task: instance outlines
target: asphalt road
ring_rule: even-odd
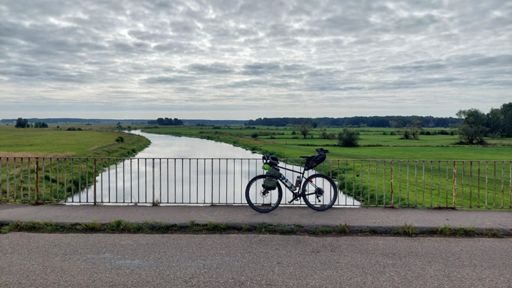
[[[508,287],[512,287],[512,239],[454,238],[336,237],[285,236],[255,235],[173,235],[45,234],[12,233],[0,236],[0,287],[296,287]]]

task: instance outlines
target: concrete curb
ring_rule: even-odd
[[[110,222],[101,223],[93,222],[82,222],[78,223],[66,222],[10,221],[0,221],[0,234],[12,232],[55,233],[116,233],[139,234],[229,234],[237,233],[256,234],[291,235],[332,236],[391,236],[414,237],[418,236],[457,237],[480,237],[497,238],[512,237],[512,229],[494,228],[452,227],[448,226],[434,227],[417,227],[407,224],[400,226],[363,226],[357,225],[353,226],[344,224],[334,225],[301,225],[261,223],[257,224],[237,223],[197,223],[192,221],[188,223],[172,223],[150,222],[139,223],[118,220]]]

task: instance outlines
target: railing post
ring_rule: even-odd
[[[455,159],[453,162],[453,166],[452,183],[452,207],[455,208],[456,208],[456,193],[457,179],[456,181],[457,175],[457,165]]]
[[[394,208],[394,184],[393,186],[394,178],[394,162],[395,161],[391,160],[390,165],[390,195],[391,193],[390,198],[391,203],[390,206],[392,208]]]
[[[94,158],[93,163],[93,182],[94,180],[93,189],[93,199],[94,205],[97,205],[97,185],[96,181],[97,167],[97,160],[98,159]]]
[[[40,158],[36,157],[35,177],[35,203],[38,203],[39,201],[39,159]]]

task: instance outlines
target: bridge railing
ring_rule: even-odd
[[[0,202],[39,203],[152,205],[245,205],[244,188],[252,177],[263,173],[261,159],[233,158],[91,158],[1,157],[0,162]],[[461,160],[328,160],[307,174],[319,172],[329,175],[336,180],[340,193],[336,207],[354,206],[445,208],[494,209],[512,209],[512,161],[481,160],[477,161]],[[282,160],[283,166],[299,170],[302,162],[297,159]],[[282,206],[290,200],[292,195],[284,187]],[[298,173],[282,171],[293,182]],[[300,200],[291,205],[303,205]]]

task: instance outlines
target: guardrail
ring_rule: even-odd
[[[246,183],[253,177],[263,173],[261,159],[221,158],[78,158],[68,157],[64,158],[4,157],[0,160],[0,202],[35,203],[165,205],[246,205],[244,194]],[[336,179],[341,194],[335,206],[366,206],[439,208],[512,209],[512,161],[421,160],[328,160],[315,169]],[[290,159],[282,161],[290,168],[295,168],[293,163],[300,166],[301,160]],[[291,193],[285,190],[282,205],[291,199]],[[286,177],[293,180],[297,174],[283,170]],[[302,205],[301,200],[291,205]]]

